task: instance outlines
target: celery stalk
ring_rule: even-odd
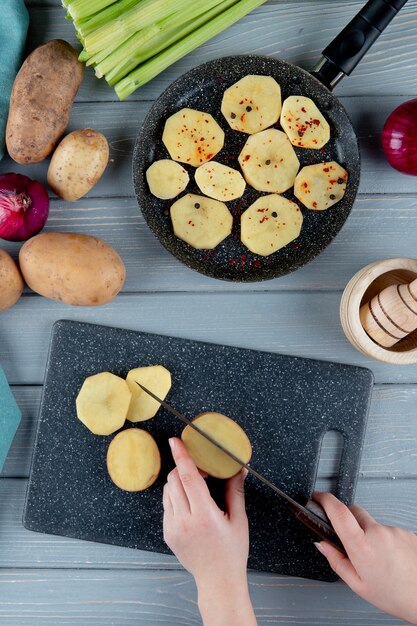
[[[192,8],[187,12],[185,24],[183,12],[179,12],[159,22],[157,26],[157,32],[153,34],[152,38],[145,37],[144,30],[137,33],[118,48],[114,53],[109,55],[100,63],[96,67],[96,73],[98,77],[105,76],[109,84],[117,82],[141,63],[184,36],[222,11],[238,0],[194,0]]]
[[[137,68],[115,85],[115,90],[120,100],[123,100],[131,94],[138,88],[149,81],[172,64],[228,27],[240,19],[245,15],[257,7],[263,4],[266,0],[240,0],[240,1],[187,36]]]
[[[137,5],[139,0],[119,0],[115,3],[114,3],[105,9],[89,17],[74,21],[74,24],[77,30],[85,37],[86,35],[103,26],[109,22],[120,17],[125,12]]]
[[[67,0],[66,7],[73,20],[81,19],[94,14],[102,10],[108,6],[116,2],[118,0]]]

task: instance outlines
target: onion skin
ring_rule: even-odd
[[[41,183],[24,175],[12,173],[0,175],[0,238],[10,241],[24,241],[39,233],[45,225],[49,212],[49,200],[48,193]]]
[[[394,110],[387,119],[384,125],[382,133],[382,147],[387,160],[392,167],[405,174],[417,176],[417,99],[413,99],[403,103]]]

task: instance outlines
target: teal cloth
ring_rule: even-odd
[[[0,366],[0,473],[21,419],[21,414],[9,386],[5,374]]]
[[[0,161],[3,157],[5,148],[5,133],[8,115],[10,95],[15,77],[21,65],[29,21],[28,13],[23,0],[0,0],[0,111]]]

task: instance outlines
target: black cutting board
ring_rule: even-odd
[[[162,472],[156,483],[146,491],[134,494],[121,491],[111,482],[106,469],[106,452],[112,437],[94,436],[76,417],[75,400],[85,377],[105,370],[123,376],[133,367],[161,364],[171,370],[173,385],[166,401],[190,418],[203,411],[214,410],[232,417],[245,429],[253,446],[252,466],[300,501],[305,502],[314,487],[322,437],[326,431],[333,429],[342,432],[344,444],[336,493],[346,503],[353,501],[373,381],[371,371],[359,367],[199,342],[77,322],[58,321],[53,329],[24,516],[24,527],[36,531],[160,552],[169,552],[162,537],[162,487],[173,465],[167,442],[168,437],[181,434],[182,423],[162,408],[154,419],[132,426],[128,421],[125,427],[143,427],[155,437],[162,455]],[[250,476],[246,484],[247,509],[250,522],[251,548],[249,568],[331,581],[335,576],[312,544],[313,535],[294,519],[283,501]],[[211,487],[220,505],[224,486],[221,481],[213,481]]]

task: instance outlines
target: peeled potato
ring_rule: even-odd
[[[281,193],[292,187],[299,168],[299,161],[285,133],[274,129],[268,129],[249,137],[239,156],[239,162],[247,183],[259,191],[275,193]]]
[[[347,171],[340,165],[336,162],[332,161],[312,165],[302,168],[296,178],[294,186],[294,195],[308,208],[314,210],[321,211],[327,209],[341,200],[345,193],[348,176]]]
[[[186,170],[177,162],[167,159],[162,159],[154,162],[147,170],[146,175],[147,180],[151,193],[155,196],[164,200],[173,198],[180,194],[187,187],[189,180],[189,176]]]
[[[142,384],[162,400],[164,400],[171,386],[171,374],[165,367],[158,365],[154,366],[142,367],[130,370],[127,376],[126,381],[130,390],[132,395],[127,415],[127,419],[133,422],[145,421],[155,416],[161,405],[138,386],[137,382]]]
[[[224,203],[203,196],[192,194],[187,194],[178,200],[172,205],[170,213],[175,235],[193,247],[199,249],[213,249],[231,233],[233,220],[232,215]]]
[[[271,126],[278,121],[281,110],[281,92],[279,84],[270,76],[248,75],[235,83],[224,92],[221,106],[221,110],[228,123],[234,130],[250,134],[254,134]]]
[[[199,469],[214,477],[226,479],[231,477],[238,473],[242,467],[213,444],[207,440],[190,426],[186,426],[182,433],[181,437],[191,457]],[[207,412],[196,417],[192,423],[209,435],[243,462],[249,463],[252,453],[251,443],[242,428],[230,418],[222,414],[213,412]]]
[[[225,202],[241,197],[245,191],[246,183],[239,171],[214,161],[209,162],[198,167],[195,173],[195,180],[202,193],[217,200]]]
[[[277,251],[298,237],[302,228],[303,217],[299,207],[293,202],[276,194],[272,194],[259,198],[241,215],[241,241],[251,252],[263,256],[267,256]]]
[[[126,419],[131,397],[131,393],[125,380],[115,375],[108,372],[103,372],[86,378],[77,397],[76,402],[77,415],[81,422],[93,433],[97,435],[109,435],[122,427]]]
[[[318,149],[324,146],[330,140],[330,126],[315,104],[310,98],[302,96],[290,96],[283,102],[280,121],[282,127],[288,136],[292,144],[297,147]]]
[[[222,148],[224,144],[224,132],[218,124],[210,114],[196,110],[187,108],[183,108],[166,120],[162,140],[173,160],[189,164],[196,167],[212,159]]]
[[[141,491],[151,486],[156,480],[160,472],[161,460],[158,447],[152,436],[144,430],[136,428],[132,428],[118,433],[109,445],[107,456],[107,467],[111,479],[120,489],[131,492]]]

